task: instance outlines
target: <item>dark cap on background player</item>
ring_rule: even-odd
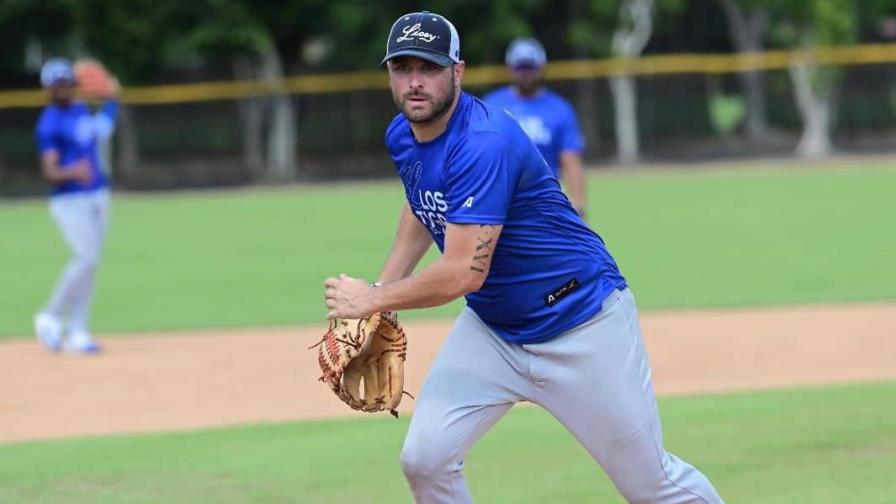
[[[55,103],[63,106],[71,102],[74,97],[74,87],[76,84],[76,77],[72,63],[68,59],[58,57],[49,59],[43,64],[40,74],[40,81],[43,88],[47,90],[50,100]]]
[[[68,60],[64,58],[51,58],[44,63],[41,69],[40,76],[41,87],[48,88],[59,84],[74,85],[76,80],[72,63]]]
[[[460,45],[458,33],[452,23],[442,16],[426,11],[405,14],[398,18],[392,26],[386,45],[386,54],[381,63],[385,64],[388,60],[402,56],[411,56],[423,59],[444,67],[460,62]]]
[[[511,73],[514,87],[521,96],[532,97],[540,90],[543,70],[547,62],[545,50],[541,43],[533,38],[519,38],[512,41],[505,54],[505,62]]]
[[[542,68],[547,62],[545,50],[541,43],[533,38],[519,38],[512,41],[507,50],[505,56],[505,62],[507,66],[514,69],[527,68]]]

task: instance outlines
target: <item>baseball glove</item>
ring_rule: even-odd
[[[354,409],[369,412],[388,411],[397,418],[397,408],[403,396],[404,361],[406,357],[407,338],[394,312],[380,312],[363,319],[339,319],[331,321],[328,331],[314,347],[319,347],[319,363],[322,373],[319,380],[325,382],[341,400]],[[360,389],[363,381],[363,395]]]
[[[103,100],[117,95],[119,91],[119,86],[118,82],[103,66],[100,62],[92,59],[80,59],[74,63],[73,68],[77,82],[79,93],[85,98],[91,100]]]

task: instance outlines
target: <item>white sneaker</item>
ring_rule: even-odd
[[[58,318],[48,313],[42,312],[34,316],[34,327],[38,340],[48,349],[55,352],[60,350],[62,339],[62,323]]]
[[[92,336],[86,332],[81,331],[70,334],[64,346],[65,351],[70,353],[93,354],[97,354],[102,352],[102,348],[97,342],[93,340]]]

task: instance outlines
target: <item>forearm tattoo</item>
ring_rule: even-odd
[[[494,244],[494,238],[493,233],[496,226],[492,225],[480,225],[480,231],[477,237],[477,245],[472,259],[474,263],[469,267],[473,271],[484,274],[488,268],[489,263],[489,259],[492,253]]]

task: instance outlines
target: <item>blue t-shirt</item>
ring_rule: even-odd
[[[523,97],[517,94],[510,85],[493,91],[483,98],[487,103],[507,110],[520,124],[523,129],[536,145],[556,176],[560,179],[560,154],[565,151],[581,153],[584,149],[584,140],[579,127],[573,107],[561,96],[547,89],[541,89],[534,97]]]
[[[68,181],[55,186],[52,195],[91,191],[108,186],[108,181],[102,168],[98,152],[98,141],[112,134],[118,110],[118,102],[114,100],[107,100],[96,114],[92,113],[86,104],[79,101],[64,107],[53,104],[48,105],[43,111],[37,124],[35,132],[39,155],[55,149],[59,156],[59,166],[63,171],[84,159],[88,160],[93,175],[91,183],[85,184],[75,181]]]
[[[561,190],[559,183],[529,138],[512,117],[501,109],[488,105],[467,93],[462,94],[445,132],[435,139],[422,143],[416,141],[407,120],[400,114],[388,125],[386,143],[404,185],[410,207],[443,253],[446,224],[503,224],[503,229],[495,248],[490,271],[481,289],[466,296],[468,306],[501,337],[508,341],[521,344],[547,341],[587,321],[599,312],[603,300],[613,289],[624,288],[625,282],[601,238],[584,223]]]

